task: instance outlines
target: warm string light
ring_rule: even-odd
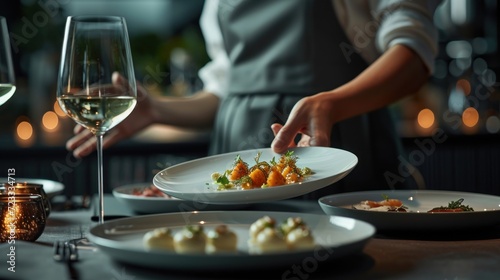
[[[33,135],[33,128],[31,124],[27,121],[21,121],[17,126],[17,136],[22,140],[29,140]]]
[[[32,146],[35,142],[35,138],[33,126],[28,118],[24,116],[22,116],[17,119],[16,123],[17,123],[15,130],[15,140],[18,146],[23,147],[27,147]]]
[[[61,121],[60,119],[66,116],[59,105],[57,101],[54,104],[54,111],[50,110],[44,113],[42,117],[39,125],[42,130],[47,133],[42,133],[42,139],[48,143],[52,143],[53,144],[58,143],[60,134],[53,133],[61,129]],[[34,125],[28,117],[24,116],[20,116],[17,120],[14,134],[17,145],[21,147],[28,147],[33,145],[36,140],[35,129]]]
[[[51,111],[47,111],[43,116],[42,118],[42,122],[43,128],[47,131],[51,131],[55,130],[58,126],[59,124],[59,120],[58,116],[55,112]]]
[[[427,108],[422,110],[418,113],[417,120],[417,121],[420,127],[425,128],[429,128],[433,126],[435,121],[435,117],[433,112],[429,109],[428,110]]]
[[[477,125],[479,121],[479,115],[478,111],[474,108],[472,107],[468,107],[470,108],[465,109],[463,113],[462,114],[462,121],[465,126],[469,127],[473,127]]]
[[[58,115],[56,116],[62,117],[66,117],[66,115],[62,109],[61,108],[58,101],[57,100],[54,104],[53,108],[55,113]]]

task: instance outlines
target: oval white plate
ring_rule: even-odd
[[[338,215],[350,217],[368,222],[372,224],[379,230],[451,230],[482,227],[491,226],[500,224],[500,197],[491,195],[463,192],[428,190],[399,190],[395,191],[373,191],[346,193],[321,197],[318,202],[325,213],[331,215]],[[408,207],[410,212],[379,212],[353,209],[351,205],[359,203],[364,200],[374,200],[378,201],[383,200],[384,194],[390,198],[399,199]],[[476,211],[472,212],[446,213],[427,213],[427,211],[435,207],[443,206],[447,206],[449,202],[459,200],[457,199],[464,198],[463,204],[471,207]]]
[[[325,215],[284,212],[234,211],[209,211],[205,212],[175,213],[141,216],[110,221],[90,229],[89,239],[105,253],[116,260],[136,265],[162,269],[201,270],[226,270],[275,268],[300,263],[305,259],[316,257],[318,261],[359,253],[363,250],[366,243],[375,233],[375,228],[370,224],[354,219],[342,217],[332,217]],[[142,238],[146,232],[159,227],[170,227],[174,233],[187,225],[201,224],[206,230],[220,224],[225,224],[238,235],[238,253],[225,253],[209,255],[203,254],[178,254],[174,251],[160,250],[147,250],[142,243]],[[280,222],[289,217],[301,217],[311,229],[318,248],[301,251],[290,251],[274,253],[266,253],[258,255],[250,254],[247,243],[250,224],[267,214]]]
[[[64,188],[64,186],[62,183],[55,181],[43,179],[27,178],[21,178],[13,177],[15,180],[15,182],[25,182],[44,185],[43,186],[44,190],[49,198],[49,199],[63,192]],[[8,178],[0,178],[0,181],[2,184],[8,182]]]
[[[218,191],[217,186],[212,183],[211,174],[215,172],[223,172],[230,168],[238,154],[246,162],[251,164],[258,152],[262,152],[260,160],[270,161],[273,157],[280,158],[269,148],[240,151],[207,157],[182,163],[165,169],[156,174],[153,179],[154,185],[164,192],[174,197],[192,201],[216,204],[231,204],[264,202],[285,199],[299,196],[319,189],[334,183],[343,178],[354,168],[358,161],[357,157],[350,152],[339,149],[323,147],[301,147],[291,149],[298,158],[297,167],[308,167],[315,173],[300,183],[262,189],[240,190],[230,190]]]
[[[241,204],[231,205],[229,204],[225,205],[207,204],[199,202],[188,201],[172,197],[171,198],[165,197],[147,197],[134,195],[132,191],[149,187],[153,183],[138,183],[136,184],[131,184],[118,187],[114,189],[112,193],[117,200],[125,204],[129,208],[135,212],[143,214],[151,214],[175,212],[192,211],[222,210],[237,209],[245,208]]]

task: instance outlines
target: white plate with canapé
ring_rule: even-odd
[[[313,258],[316,262],[325,261],[361,253],[368,240],[375,234],[375,228],[368,223],[354,219],[345,217],[289,212],[239,211],[207,211],[205,212],[195,212],[173,213],[140,216],[110,221],[92,228],[89,235],[89,240],[103,252],[115,260],[138,266],[161,269],[200,271],[216,270],[221,271],[231,271],[286,267]],[[237,240],[237,251],[212,254],[200,253],[177,253],[173,250],[147,248],[143,243],[143,239],[146,233],[154,229],[162,227],[168,227],[172,230],[173,234],[188,225],[200,225],[207,231],[221,224],[225,224],[231,231],[236,232]],[[310,229],[314,238],[315,248],[300,250],[289,250],[273,252],[251,253],[248,243],[250,225],[267,214],[279,223],[290,217],[300,217]]]

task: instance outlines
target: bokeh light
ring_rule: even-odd
[[[487,118],[486,123],[486,129],[489,133],[494,134],[498,133],[500,130],[500,118],[497,116],[491,116]]]
[[[456,83],[457,90],[461,90],[465,96],[468,96],[470,94],[471,90],[471,85],[469,81],[465,79],[459,79]]]
[[[43,115],[42,120],[42,122],[44,129],[49,130],[53,130],[58,127],[59,121],[58,117],[56,113],[52,111],[48,111]]]
[[[17,129],[16,129],[18,137],[22,140],[29,140],[33,135],[33,128],[31,124],[27,121],[22,121],[17,125]]]
[[[65,117],[66,115],[62,109],[61,108],[58,101],[57,100],[54,104],[53,109],[54,107],[54,112],[60,117]]]
[[[470,108],[465,109],[462,115],[462,120],[465,126],[469,127],[473,127],[476,126],[479,120],[479,115],[478,111],[474,108],[472,107],[468,107]]]
[[[417,120],[419,125],[423,128],[429,128],[433,125],[435,121],[435,117],[433,112],[429,109],[426,108],[426,109],[421,110],[418,114]]]

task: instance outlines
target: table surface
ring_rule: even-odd
[[[260,271],[263,279],[500,279],[500,226],[469,232],[435,233],[424,233],[376,234],[368,243],[362,253],[340,259],[320,262],[316,268],[305,271],[298,269],[286,274],[283,269]],[[154,270],[116,262],[97,249],[79,249],[79,260],[69,267],[64,263],[55,262],[52,258],[54,241],[83,237],[95,223],[90,220],[92,209],[84,210],[58,211],[52,212],[42,236],[35,242],[17,241],[14,246],[4,243],[0,245],[0,279],[148,279],[255,279],[255,273],[236,274],[228,273],[214,275],[182,271]],[[247,210],[290,211],[324,214],[316,201],[296,200],[286,200],[270,203],[254,204]],[[105,209],[108,214],[123,215],[136,215],[109,194],[105,201]],[[9,271],[8,255],[14,249],[15,255],[15,272]]]

